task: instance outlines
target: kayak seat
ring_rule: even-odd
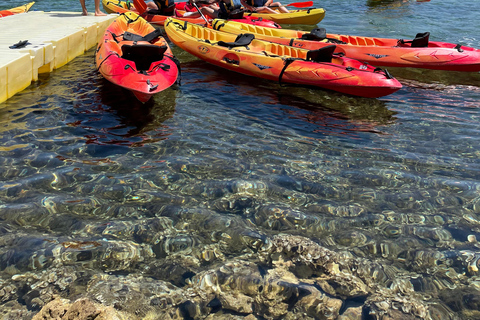
[[[320,41],[325,40],[327,37],[326,29],[324,28],[318,28],[314,29],[308,33],[306,33],[301,36],[301,39],[305,40]]]
[[[412,40],[411,47],[428,47],[429,38],[430,32],[427,32],[423,33],[417,33],[416,37]]]
[[[332,57],[335,49],[336,49],[336,45],[331,45],[315,50],[310,50],[307,52],[306,59],[307,61],[320,62],[325,62],[329,63],[332,61]]]
[[[150,15],[156,15],[171,16],[175,16],[176,9],[175,6],[172,6],[167,8],[168,11],[161,10],[149,8],[147,12]]]
[[[153,62],[163,60],[164,54],[168,47],[166,46],[160,46],[145,44],[140,44],[138,45],[122,45],[122,51],[123,53],[122,58],[127,60],[134,61],[138,71],[144,70],[148,70]]]
[[[256,37],[252,34],[247,33],[245,34],[241,34],[237,36],[234,42],[227,42],[221,41],[217,42],[217,45],[230,48],[244,46],[248,46],[252,41]]]
[[[326,42],[342,44],[346,44],[346,42],[333,38],[328,38],[327,36],[326,29],[324,28],[316,28],[311,31],[311,32],[303,34],[301,37],[302,40],[318,41],[322,41],[327,40]]]
[[[123,35],[123,40],[130,41],[144,41],[151,42],[156,39],[162,36],[162,32],[161,29],[155,29],[155,30],[144,36],[143,36],[126,31]]]
[[[173,16],[176,8],[175,3],[171,4],[172,5],[165,6],[165,3],[162,1],[157,0],[153,0],[153,1],[157,6],[160,9],[156,10],[153,9],[149,10],[150,15],[151,14],[162,15],[169,16]]]
[[[417,34],[414,39],[410,41],[406,41],[402,39],[398,39],[397,46],[405,46],[405,44],[410,44],[411,47],[428,47],[429,39],[430,32],[426,32],[424,33],[417,33]]]

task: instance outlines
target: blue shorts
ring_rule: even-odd
[[[261,7],[265,5],[268,0],[253,0],[253,4],[254,2],[253,6],[256,7]]]

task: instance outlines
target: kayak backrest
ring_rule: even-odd
[[[230,48],[242,46],[248,46],[252,41],[255,37],[254,34],[244,33],[246,34],[241,34],[237,36],[234,42],[227,42],[221,41],[217,42],[217,45],[226,47]]]
[[[429,38],[430,32],[427,32],[423,33],[417,33],[416,37],[412,40],[411,47],[428,47]]]
[[[149,13],[151,13],[168,16],[173,16],[176,6],[174,1],[168,0],[153,0],[153,2],[157,5],[158,9],[159,10],[150,10]],[[159,11],[157,12],[150,12],[152,11]]]
[[[425,32],[423,33],[417,33],[417,34],[414,39],[410,41],[406,41],[402,39],[398,39],[397,46],[404,46],[409,43],[411,47],[428,47],[429,45],[429,38],[430,32]]]
[[[152,42],[156,39],[163,35],[161,29],[155,29],[155,30],[144,36],[139,35],[128,31],[125,31],[123,35],[123,40],[130,41],[143,41]]]
[[[312,30],[308,33],[306,33],[301,36],[301,39],[306,40],[321,41],[327,38],[326,28],[317,28]]]
[[[320,62],[325,62],[329,63],[332,61],[332,57],[334,52],[336,48],[336,45],[330,45],[319,49],[313,50],[309,50],[306,55],[306,59],[307,61]]]
[[[166,46],[160,46],[147,44],[125,45],[127,44],[121,46],[122,52],[122,58],[127,60],[134,61],[138,71],[144,70],[148,70],[153,62],[163,60],[164,53],[169,48]]]

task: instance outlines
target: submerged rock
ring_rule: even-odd
[[[265,239],[268,244],[235,257],[225,256],[221,259],[201,260],[196,249],[171,253],[165,258],[151,258],[144,261],[138,273],[108,274],[101,270],[92,271],[87,275],[81,267],[67,266],[55,269],[55,277],[44,269],[41,273],[30,272],[15,276],[13,282],[6,282],[3,286],[6,298],[12,300],[16,297],[15,290],[22,288],[21,300],[43,307],[34,320],[62,319],[78,319],[62,317],[73,314],[75,309],[82,305],[82,313],[97,317],[118,317],[104,319],[140,319],[144,320],[177,319],[333,319],[347,320],[384,319],[456,319],[455,315],[463,310],[466,316],[474,315],[479,301],[475,282],[472,283],[470,293],[456,298],[449,297],[447,287],[438,287],[439,281],[432,277],[417,281],[418,275],[387,264],[356,257],[348,252],[332,251],[305,237],[281,234]],[[220,253],[225,247],[219,246],[214,248]],[[58,290],[57,282],[62,284],[63,290]],[[70,282],[60,281],[67,277],[71,278]],[[56,318],[46,318],[50,314],[59,316]],[[427,294],[417,290],[430,290]],[[62,293],[64,300],[58,298]]]
[[[96,303],[89,299],[83,298],[71,303],[68,300],[57,298],[43,307],[40,312],[35,315],[31,320],[88,320],[92,319],[99,320],[134,320],[135,317],[116,310],[110,306],[106,306]]]

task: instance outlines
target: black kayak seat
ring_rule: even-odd
[[[411,43],[411,47],[428,47],[429,38],[430,32],[427,32],[423,33],[418,33],[412,41]]]
[[[165,5],[164,1],[154,0],[153,1],[157,6],[160,9],[156,10],[152,9],[147,13],[155,14],[159,15],[172,16],[174,15],[175,7],[176,9],[175,3],[170,4],[172,5],[166,6]]]
[[[144,36],[143,36],[126,31],[123,35],[123,39],[127,41],[144,41],[151,42],[156,39],[162,36],[162,31],[159,29],[155,29],[155,30]]]
[[[320,41],[321,41],[327,38],[326,28],[317,28],[312,30],[308,33],[306,33],[301,36],[301,39],[305,40]]]
[[[221,41],[217,42],[217,45],[231,48],[236,47],[244,46],[248,46],[252,41],[256,37],[252,34],[247,33],[245,34],[241,34],[237,36],[234,42],[227,42]]]
[[[331,45],[318,49],[314,50],[310,50],[307,52],[306,59],[307,61],[320,62],[325,62],[329,63],[332,61],[332,57],[334,52],[336,48],[336,45]]]
[[[406,41],[402,39],[398,39],[397,46],[403,46],[406,44],[410,44],[411,47],[428,47],[429,39],[430,32],[426,32],[422,33],[417,33],[414,39],[410,41]]]
[[[163,60],[164,54],[168,47],[166,46],[159,46],[147,44],[139,44],[137,45],[122,45],[121,49],[123,54],[122,58],[127,60],[134,61],[136,66],[137,70],[148,70],[152,62]]]

